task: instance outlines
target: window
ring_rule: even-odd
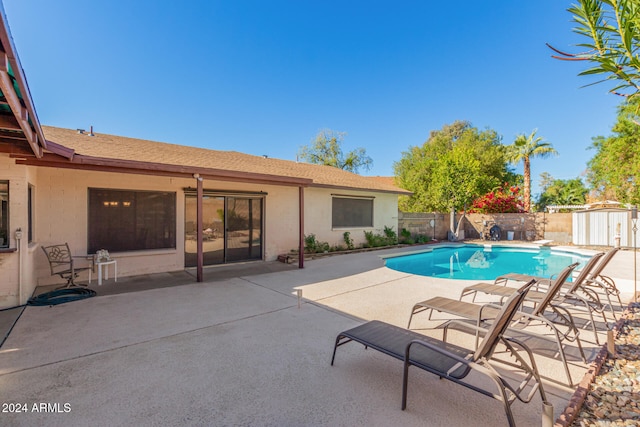
[[[332,227],[336,228],[341,227],[373,227],[373,199],[365,198],[332,197]]]
[[[89,188],[89,212],[88,253],[94,253],[100,249],[106,249],[113,252],[151,249],[176,248],[176,193],[172,192],[139,191],[102,189],[93,189]]]
[[[9,181],[4,180],[0,182],[0,248],[9,248],[9,211]]]

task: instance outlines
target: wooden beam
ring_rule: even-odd
[[[22,132],[4,130],[0,129],[0,138],[3,138],[9,140],[16,141],[20,141],[26,144],[28,144],[28,142]]]
[[[0,152],[9,154],[11,158],[20,157],[18,158],[33,157],[34,154],[25,140],[24,144],[16,144],[15,141],[4,141],[0,136]]]
[[[8,73],[8,65],[9,58],[6,53],[0,56],[0,87],[4,96],[14,115],[16,120],[35,154],[38,158],[42,156],[42,148],[38,144],[38,139],[36,135],[33,131],[29,123],[29,113],[26,108],[24,108],[14,89],[12,80]]]
[[[14,131],[20,131],[22,130],[18,123],[13,115],[6,115],[2,114],[4,115],[0,115],[0,129],[2,129]]]
[[[205,179],[210,179],[239,182],[245,182],[291,186],[306,186],[312,183],[312,179],[290,177],[237,171],[156,163],[92,157],[77,154],[68,162],[63,161],[59,155],[45,153],[41,159],[33,159],[27,160],[33,165],[73,168],[85,170],[99,170],[113,172],[137,173],[147,175],[182,176],[191,178],[195,172]],[[55,164],[47,164],[52,162]]]

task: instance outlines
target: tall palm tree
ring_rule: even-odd
[[[537,128],[528,137],[524,133],[517,136],[513,144],[507,147],[507,153],[508,159],[513,165],[517,164],[522,160],[524,164],[524,206],[526,212],[530,211],[531,187],[531,173],[530,164],[531,158],[536,157],[545,158],[551,155],[557,155],[557,152],[550,143],[545,141],[542,137],[536,136]]]

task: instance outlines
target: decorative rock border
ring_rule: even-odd
[[[577,387],[563,413],[555,420],[554,427],[568,427],[572,425],[578,416],[590,391],[590,386],[594,383],[609,355],[607,344],[604,344],[596,357],[589,367],[580,383]],[[632,309],[632,304],[629,304],[612,329],[614,339],[617,338],[628,320],[633,318],[634,312]]]

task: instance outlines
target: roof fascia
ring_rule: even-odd
[[[406,190],[398,189],[397,191],[385,189],[379,189],[368,187],[354,187],[344,186],[325,184],[318,184],[314,183],[309,186],[312,187],[318,188],[337,189],[341,189],[355,191],[353,190],[362,191],[366,191],[380,193],[388,193],[392,194],[405,195],[409,196],[414,193]]]
[[[92,157],[75,154],[71,160],[55,154],[46,153],[39,160],[33,157],[27,158],[15,156],[17,164],[35,166],[54,167],[72,169],[121,173],[179,177],[192,177],[197,174],[206,179],[210,179],[239,182],[246,182],[293,186],[307,186],[313,183],[311,179],[291,177],[207,168],[164,164]]]
[[[43,148],[47,148],[47,144],[42,131],[35,109],[28,86],[26,78],[19,60],[18,54],[12,39],[3,5],[0,2],[0,39],[5,50],[0,56],[0,85],[9,105],[35,156],[39,158],[43,156]],[[14,89],[8,72],[10,65],[22,96],[25,106],[23,106]],[[29,123],[29,119],[33,125],[33,129]]]

